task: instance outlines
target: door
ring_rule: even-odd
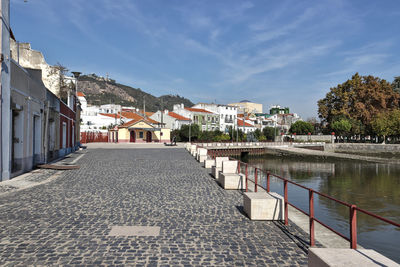
[[[71,140],[71,147],[74,148],[75,146],[75,128],[76,127],[72,126],[72,130],[71,135],[72,135]]]
[[[135,142],[136,140],[135,132],[134,131],[130,131],[130,142]]]
[[[33,164],[34,165],[39,162],[40,162],[41,154],[41,121],[39,116],[33,116],[33,138],[32,142],[33,146],[32,152]]]
[[[62,148],[66,148],[67,132],[67,127],[65,122],[63,122],[62,125]]]
[[[146,142],[152,142],[152,132],[148,131],[147,130],[146,137]]]
[[[24,130],[23,123],[23,112],[13,111],[12,112],[12,140],[11,155],[12,163],[11,170],[13,173],[22,170],[23,148],[23,134]]]

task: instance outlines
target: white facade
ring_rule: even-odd
[[[199,108],[208,110],[219,115],[219,130],[226,133],[229,131],[229,127],[235,128],[236,126],[237,111],[237,107],[233,106],[223,105],[217,104],[199,103],[195,105],[194,104],[193,108]]]
[[[121,120],[120,113],[121,109],[121,105],[109,104],[98,106],[88,106],[87,101],[83,94],[78,94],[78,98],[81,104],[82,111],[81,114],[81,132],[88,131],[102,131],[107,132],[108,127],[111,125],[120,124]]]
[[[167,110],[163,111],[158,111],[151,116],[149,117],[152,119],[157,121],[161,123],[165,123],[165,127],[170,129],[173,130],[180,130],[183,124],[184,125],[189,125],[190,123],[190,119],[184,120],[171,116],[172,114]]]
[[[243,119],[237,119],[238,129],[242,131],[247,134],[247,133],[254,132],[257,128],[253,125],[251,121],[247,120],[246,119],[244,124],[243,121]]]
[[[175,104],[173,107],[173,112],[174,112],[184,117],[191,119],[193,121],[194,119],[193,112],[190,111],[185,109],[184,106],[184,104]]]
[[[119,124],[120,122],[120,118],[118,115],[117,119],[113,118],[110,116],[98,114],[94,116],[86,115],[81,116],[82,122],[81,126],[81,130],[82,132],[89,131],[102,131],[107,132],[109,126],[111,125],[115,125],[115,123]]]

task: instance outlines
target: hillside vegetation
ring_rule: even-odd
[[[88,104],[95,105],[100,105],[113,103],[114,104],[119,104],[125,106],[132,106],[143,110],[143,102],[145,98],[146,110],[154,112],[158,110],[165,109],[172,110],[174,104],[178,104],[182,103],[186,106],[192,106],[193,104],[190,100],[178,95],[165,95],[157,97],[143,91],[139,88],[135,88],[118,83],[114,80],[106,80],[93,74],[89,75],[84,75],[79,78],[78,91],[85,93]]]

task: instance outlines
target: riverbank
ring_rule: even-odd
[[[330,151],[323,151],[292,147],[270,147],[268,153],[271,154],[276,154],[282,156],[288,156],[293,155],[301,157],[315,157],[325,159],[332,159],[353,160],[371,162],[379,163],[394,164],[400,164],[400,159],[394,158],[383,157],[379,157],[379,153],[376,153],[376,156],[368,156],[357,154],[340,153],[336,152],[331,152],[335,150],[330,147]]]

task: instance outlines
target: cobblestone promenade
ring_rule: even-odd
[[[20,191],[0,195],[0,266],[31,265],[95,265],[200,266],[240,266],[244,265],[259,266],[290,266],[307,265],[307,253],[301,248],[300,236],[295,226],[287,229],[279,223],[250,221],[241,211],[242,195],[237,191],[223,191],[202,167],[183,148],[147,149],[88,149],[83,157],[75,163],[82,168],[75,170],[64,171],[53,181]],[[160,234],[156,236],[109,236],[112,226],[160,226]]]

